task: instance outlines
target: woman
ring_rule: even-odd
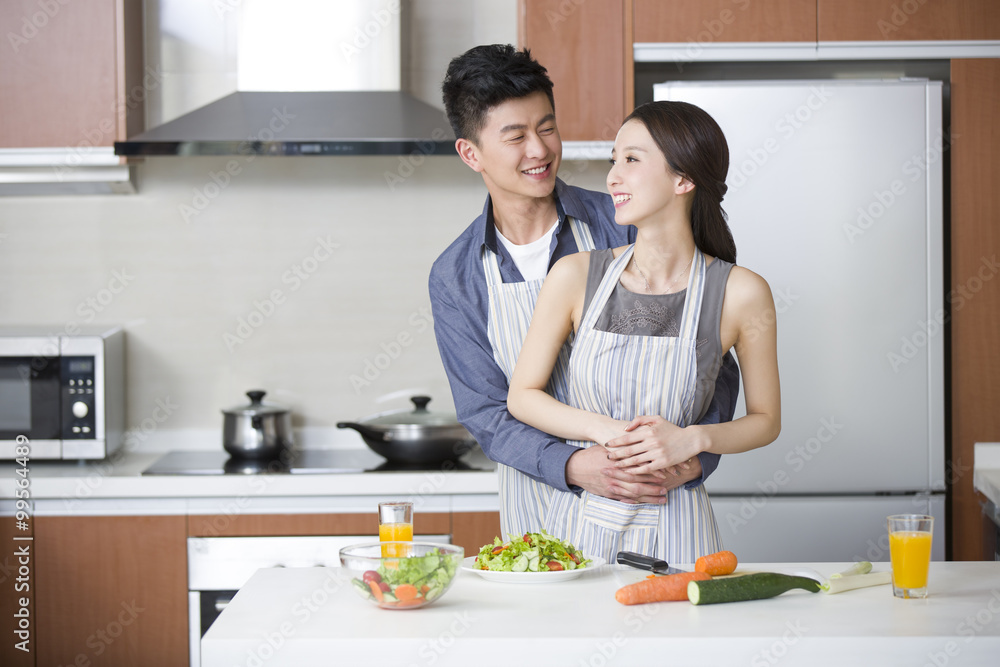
[[[616,138],[607,185],[615,203],[617,224],[637,226],[637,240],[633,246],[571,255],[559,261],[546,278],[511,381],[507,407],[521,421],[585,447],[603,443],[614,466],[664,476],[702,451],[733,455],[772,443],[780,429],[780,400],[774,324],[774,304],[768,284],[759,276],[735,264],[736,249],[721,206],[728,166],[728,148],[722,130],[708,114],[696,106],[680,102],[657,102],[639,106],[626,120]],[[619,550],[637,551],[673,562],[692,563],[699,556],[723,548],[705,488],[669,490],[663,504],[628,504],[593,495],[557,492],[545,521],[548,530],[577,544],[584,552],[611,560]],[[723,353],[734,346],[744,382],[747,416],[728,423],[696,425],[709,404]],[[570,366],[570,404],[561,403],[544,391],[560,348],[569,335],[574,337]]]

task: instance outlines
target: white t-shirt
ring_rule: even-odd
[[[542,279],[547,275],[550,257],[550,248],[553,235],[558,225],[558,219],[548,231],[535,241],[524,245],[518,245],[504,237],[497,228],[497,235],[503,245],[510,254],[523,277],[527,281]]]

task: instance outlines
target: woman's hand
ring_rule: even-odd
[[[681,428],[659,416],[641,416],[636,418],[625,427],[626,433],[605,443],[609,456],[616,468],[626,468],[632,473],[639,474],[658,473],[664,475],[668,473],[677,476],[690,465],[689,461],[704,449],[698,426]]]

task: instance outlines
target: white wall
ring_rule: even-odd
[[[435,257],[480,213],[486,193],[480,177],[452,156],[428,157],[401,184],[387,185],[386,173],[410,174],[401,157],[299,158],[148,158],[139,168],[139,194],[122,196],[50,197],[9,197],[0,199],[0,324],[38,323],[60,332],[71,322],[124,323],[127,331],[128,427],[136,427],[166,397],[180,407],[160,429],[222,429],[219,410],[245,401],[243,391],[259,387],[293,410],[296,426],[325,428],[381,410],[408,407],[407,395],[419,392],[433,396],[432,408],[452,409],[451,397],[429,322],[428,271]],[[225,334],[237,335],[240,318],[246,319],[276,289],[283,300],[242,343],[226,345]],[[606,164],[576,162],[563,165],[562,174],[575,183],[602,190]],[[338,245],[327,261],[310,263],[321,238]],[[217,187],[211,175],[221,180],[229,159],[240,169],[225,187]],[[291,271],[305,262],[315,271],[299,283]],[[386,352],[401,335],[409,342],[390,360]],[[128,284],[121,288],[115,272],[123,274]],[[370,383],[361,384],[368,365]]]
[[[127,428],[138,427],[162,400],[179,406],[154,436],[184,432],[193,438],[183,446],[218,446],[222,409],[243,403],[246,389],[265,388],[269,399],[292,408],[295,427],[312,433],[309,445],[357,435],[332,428],[337,421],[356,419],[382,410],[412,407],[406,397],[421,392],[433,397],[432,409],[451,410],[452,400],[431,327],[426,278],[433,261],[482,209],[486,191],[481,179],[454,157],[396,157],[328,158],[148,158],[138,166],[139,194],[124,196],[0,198],[0,324],[41,324],[58,333],[72,323],[124,324],[127,332]],[[146,66],[161,74],[146,96],[147,121],[153,126],[235,90],[235,12],[220,12],[199,0],[146,0]],[[479,43],[516,42],[516,0],[405,0],[409,26],[403,69],[413,94],[441,108],[440,82],[451,58]],[[564,163],[560,176],[572,183],[604,191],[605,162]],[[321,263],[313,255],[326,256],[319,238],[338,247]],[[295,276],[295,266],[313,270],[306,281]],[[280,292],[277,308],[264,303],[276,289]],[[260,326],[240,329],[241,319]]]

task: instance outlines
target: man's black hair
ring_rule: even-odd
[[[480,133],[485,125],[488,112],[493,108],[511,99],[521,98],[540,91],[545,93],[554,109],[553,84],[545,68],[532,58],[528,49],[519,50],[509,44],[476,46],[450,62],[442,87],[443,99],[448,118],[457,137],[478,142]]]

